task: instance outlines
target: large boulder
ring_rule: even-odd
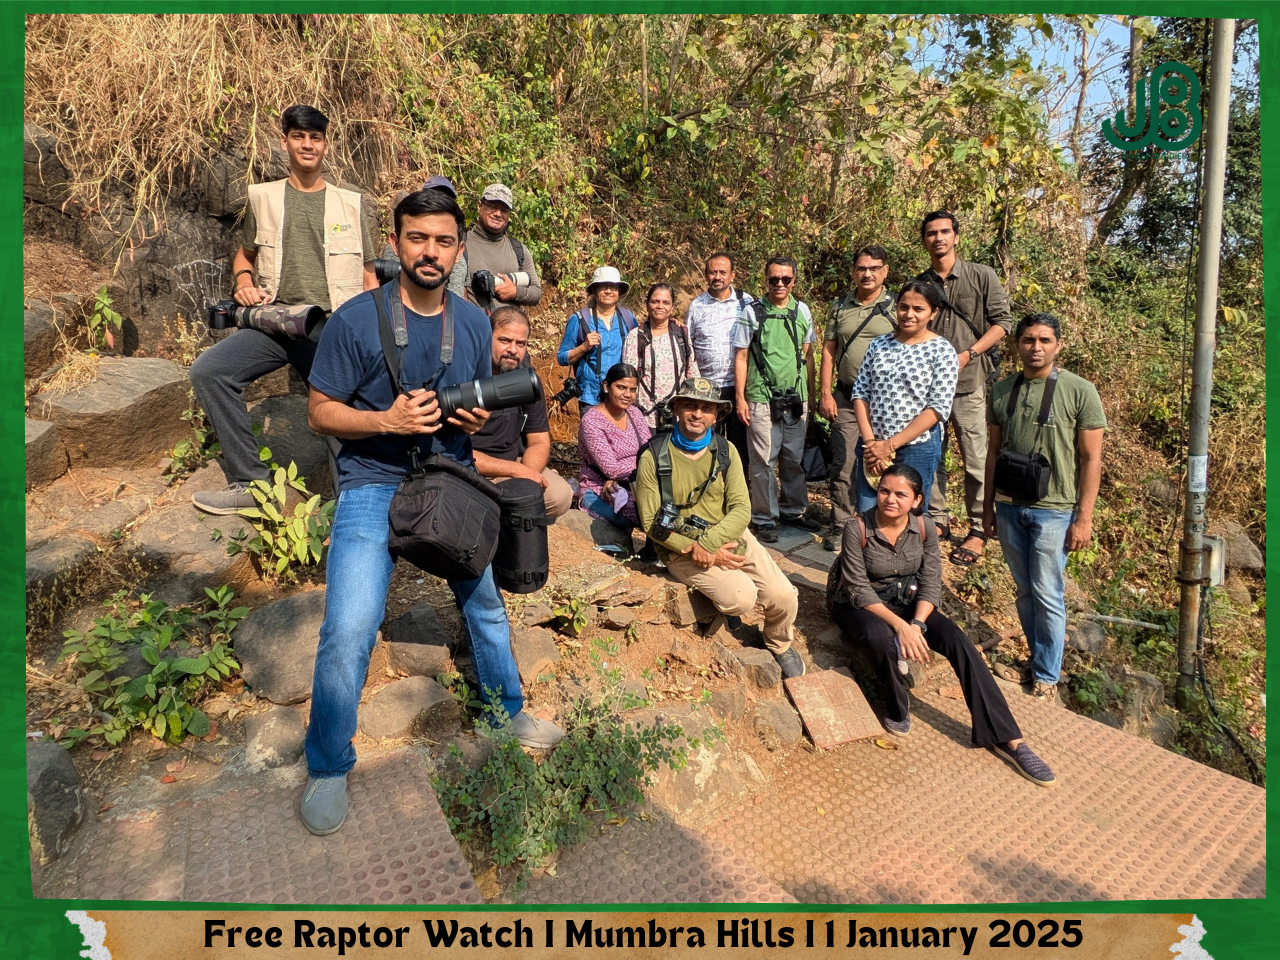
[[[1226,565],[1229,570],[1239,572],[1264,573],[1266,564],[1261,550],[1250,539],[1240,524],[1233,521],[1219,521],[1210,525],[1209,532],[1222,537],[1225,541],[1226,557]]]
[[[557,525],[561,525],[571,530],[582,538],[598,546],[620,548],[629,554],[632,550],[632,533],[606,521],[598,519],[579,509],[572,509],[556,520]]]
[[[300,703],[310,697],[320,627],[324,616],[325,590],[315,590],[292,595],[253,612],[242,620],[234,635],[235,655],[241,664],[243,677],[255,694],[278,704]]]
[[[39,418],[54,422],[74,467],[152,466],[165,451],[190,434],[189,425],[180,418],[188,405],[188,380],[183,368],[170,360],[122,357],[101,359],[96,380],[63,395],[38,395],[32,405]]]
[[[756,705],[753,726],[754,730],[771,749],[780,744],[792,744],[798,742],[803,735],[803,727],[799,716],[789,703],[781,699],[762,702]]]
[[[706,816],[709,811],[725,808],[725,804],[741,795],[747,788],[743,769],[723,737],[709,743],[705,736],[715,724],[706,711],[696,710],[688,704],[671,704],[658,708],[646,708],[628,713],[623,717],[632,727],[646,728],[658,721],[679,724],[684,734],[674,745],[687,750],[687,763],[679,771],[664,767],[651,775],[651,784],[644,790],[648,799],[681,823],[694,824]],[[699,741],[696,747],[691,744],[694,739]]]
[[[300,708],[274,706],[265,712],[248,717],[245,721],[246,737],[245,758],[249,767],[254,770],[272,769],[294,763],[303,754],[306,728]]]
[[[87,565],[98,552],[98,546],[88,539],[78,535],[61,536],[26,554],[26,588],[29,599],[36,595],[69,590]]]
[[[42,741],[27,747],[27,799],[29,832],[32,857],[41,864],[47,864],[66,853],[73,837],[83,819],[84,805],[78,772],[65,749],[53,741]]]
[[[333,494],[333,480],[326,441],[310,429],[307,420],[307,396],[287,394],[267,398],[249,407],[250,419],[262,424],[262,431],[258,439],[259,444],[264,445],[271,451],[271,459],[284,468],[291,462],[295,463],[310,492],[328,497]]]
[[[401,679],[384,686],[358,709],[359,729],[366,735],[375,739],[394,738],[422,734],[437,742],[457,733],[462,711],[450,692],[434,680],[420,676]]]
[[[61,332],[53,307],[42,301],[31,301],[24,311],[24,377],[29,379],[39,376],[51,367],[58,359]]]
[[[386,634],[390,666],[411,676],[434,677],[450,669],[453,638],[445,629],[431,604],[423,601],[386,625]]]
[[[1075,625],[1067,628],[1066,635],[1066,644],[1067,648],[1079,653],[1084,653],[1093,656],[1099,656],[1105,651],[1107,638],[1104,627],[1097,621],[1082,619]]]
[[[513,626],[511,632],[511,645],[523,685],[530,685],[540,677],[554,670],[560,659],[559,649],[551,632],[537,626]]]
[[[46,485],[64,474],[68,468],[68,459],[66,451],[60,442],[57,428],[53,423],[25,419],[25,430],[26,490]]]

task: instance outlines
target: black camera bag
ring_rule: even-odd
[[[492,561],[495,579],[500,588],[510,593],[523,594],[535,592],[547,582],[549,564],[547,526],[555,520],[546,516],[544,490],[536,481],[523,478],[511,478],[499,483],[501,519],[496,552]]]
[[[399,484],[389,509],[390,530],[388,548],[394,559],[403,558],[426,572],[447,580],[462,581],[479,579],[492,562],[497,546],[500,525],[499,488],[470,467],[438,453],[419,464],[417,437],[409,437],[412,471]],[[394,330],[383,302],[392,283],[372,293],[379,316],[379,335],[395,393],[402,393],[400,352],[408,343],[408,333],[397,288],[390,308],[396,319]],[[446,293],[442,321],[441,370],[451,364],[454,344],[450,295]]]
[[[1038,448],[1029,454],[1018,453],[1005,447],[998,454],[994,469],[994,477],[997,490],[1016,501],[1037,502],[1047,495],[1052,473],[1052,465]],[[1045,385],[1040,408],[1035,421],[1039,428],[1049,424],[1051,403],[1055,392],[1059,371],[1054,366]],[[1019,372],[1008,402],[1006,424],[1011,420],[1016,408],[1018,395],[1025,381],[1023,374]]]

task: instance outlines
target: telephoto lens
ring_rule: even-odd
[[[373,261],[376,276],[379,283],[384,285],[399,276],[401,269],[401,263],[398,259],[392,258],[378,258]]]
[[[532,402],[539,396],[540,382],[533,368],[523,367],[486,379],[442,387],[437,390],[437,399],[441,412],[441,420],[447,420],[459,408],[468,411],[478,407],[490,411],[523,405]]]

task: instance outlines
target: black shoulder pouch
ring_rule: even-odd
[[[1052,464],[1039,450],[1038,439],[1036,449],[1029,454],[1017,453],[1006,447],[999,452],[994,469],[994,477],[997,490],[1016,501],[1031,502],[1039,501],[1047,495],[1052,473]],[[1044,392],[1039,412],[1036,418],[1037,427],[1042,428],[1049,423],[1050,409],[1058,378],[1059,370],[1054,367],[1044,388]],[[1011,419],[1016,408],[1018,395],[1025,381],[1024,376],[1019,372],[1010,396],[1007,409],[1008,419]]]

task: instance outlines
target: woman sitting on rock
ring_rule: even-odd
[[[982,656],[957,625],[937,610],[941,597],[941,561],[936,528],[919,514],[924,495],[922,475],[908,464],[894,463],[880,475],[875,508],[845,522],[839,568],[839,586],[832,615],[848,638],[863,648],[875,670],[887,704],[884,727],[895,736],[907,736],[912,728],[906,682],[907,660],[927,665],[931,649],[948,658],[958,678],[971,716],[972,744],[991,749],[1029,781],[1048,788],[1057,785],[1051,769],[1027,746],[1005,700]]]
[[[651,436],[650,428],[635,404],[638,386],[638,373],[635,367],[624,363],[618,363],[609,368],[599,398],[600,402],[582,413],[578,436],[578,449],[581,460],[580,475],[580,508],[595,517],[628,530],[639,525],[636,507],[629,490],[630,482],[634,475],[639,454]]]

